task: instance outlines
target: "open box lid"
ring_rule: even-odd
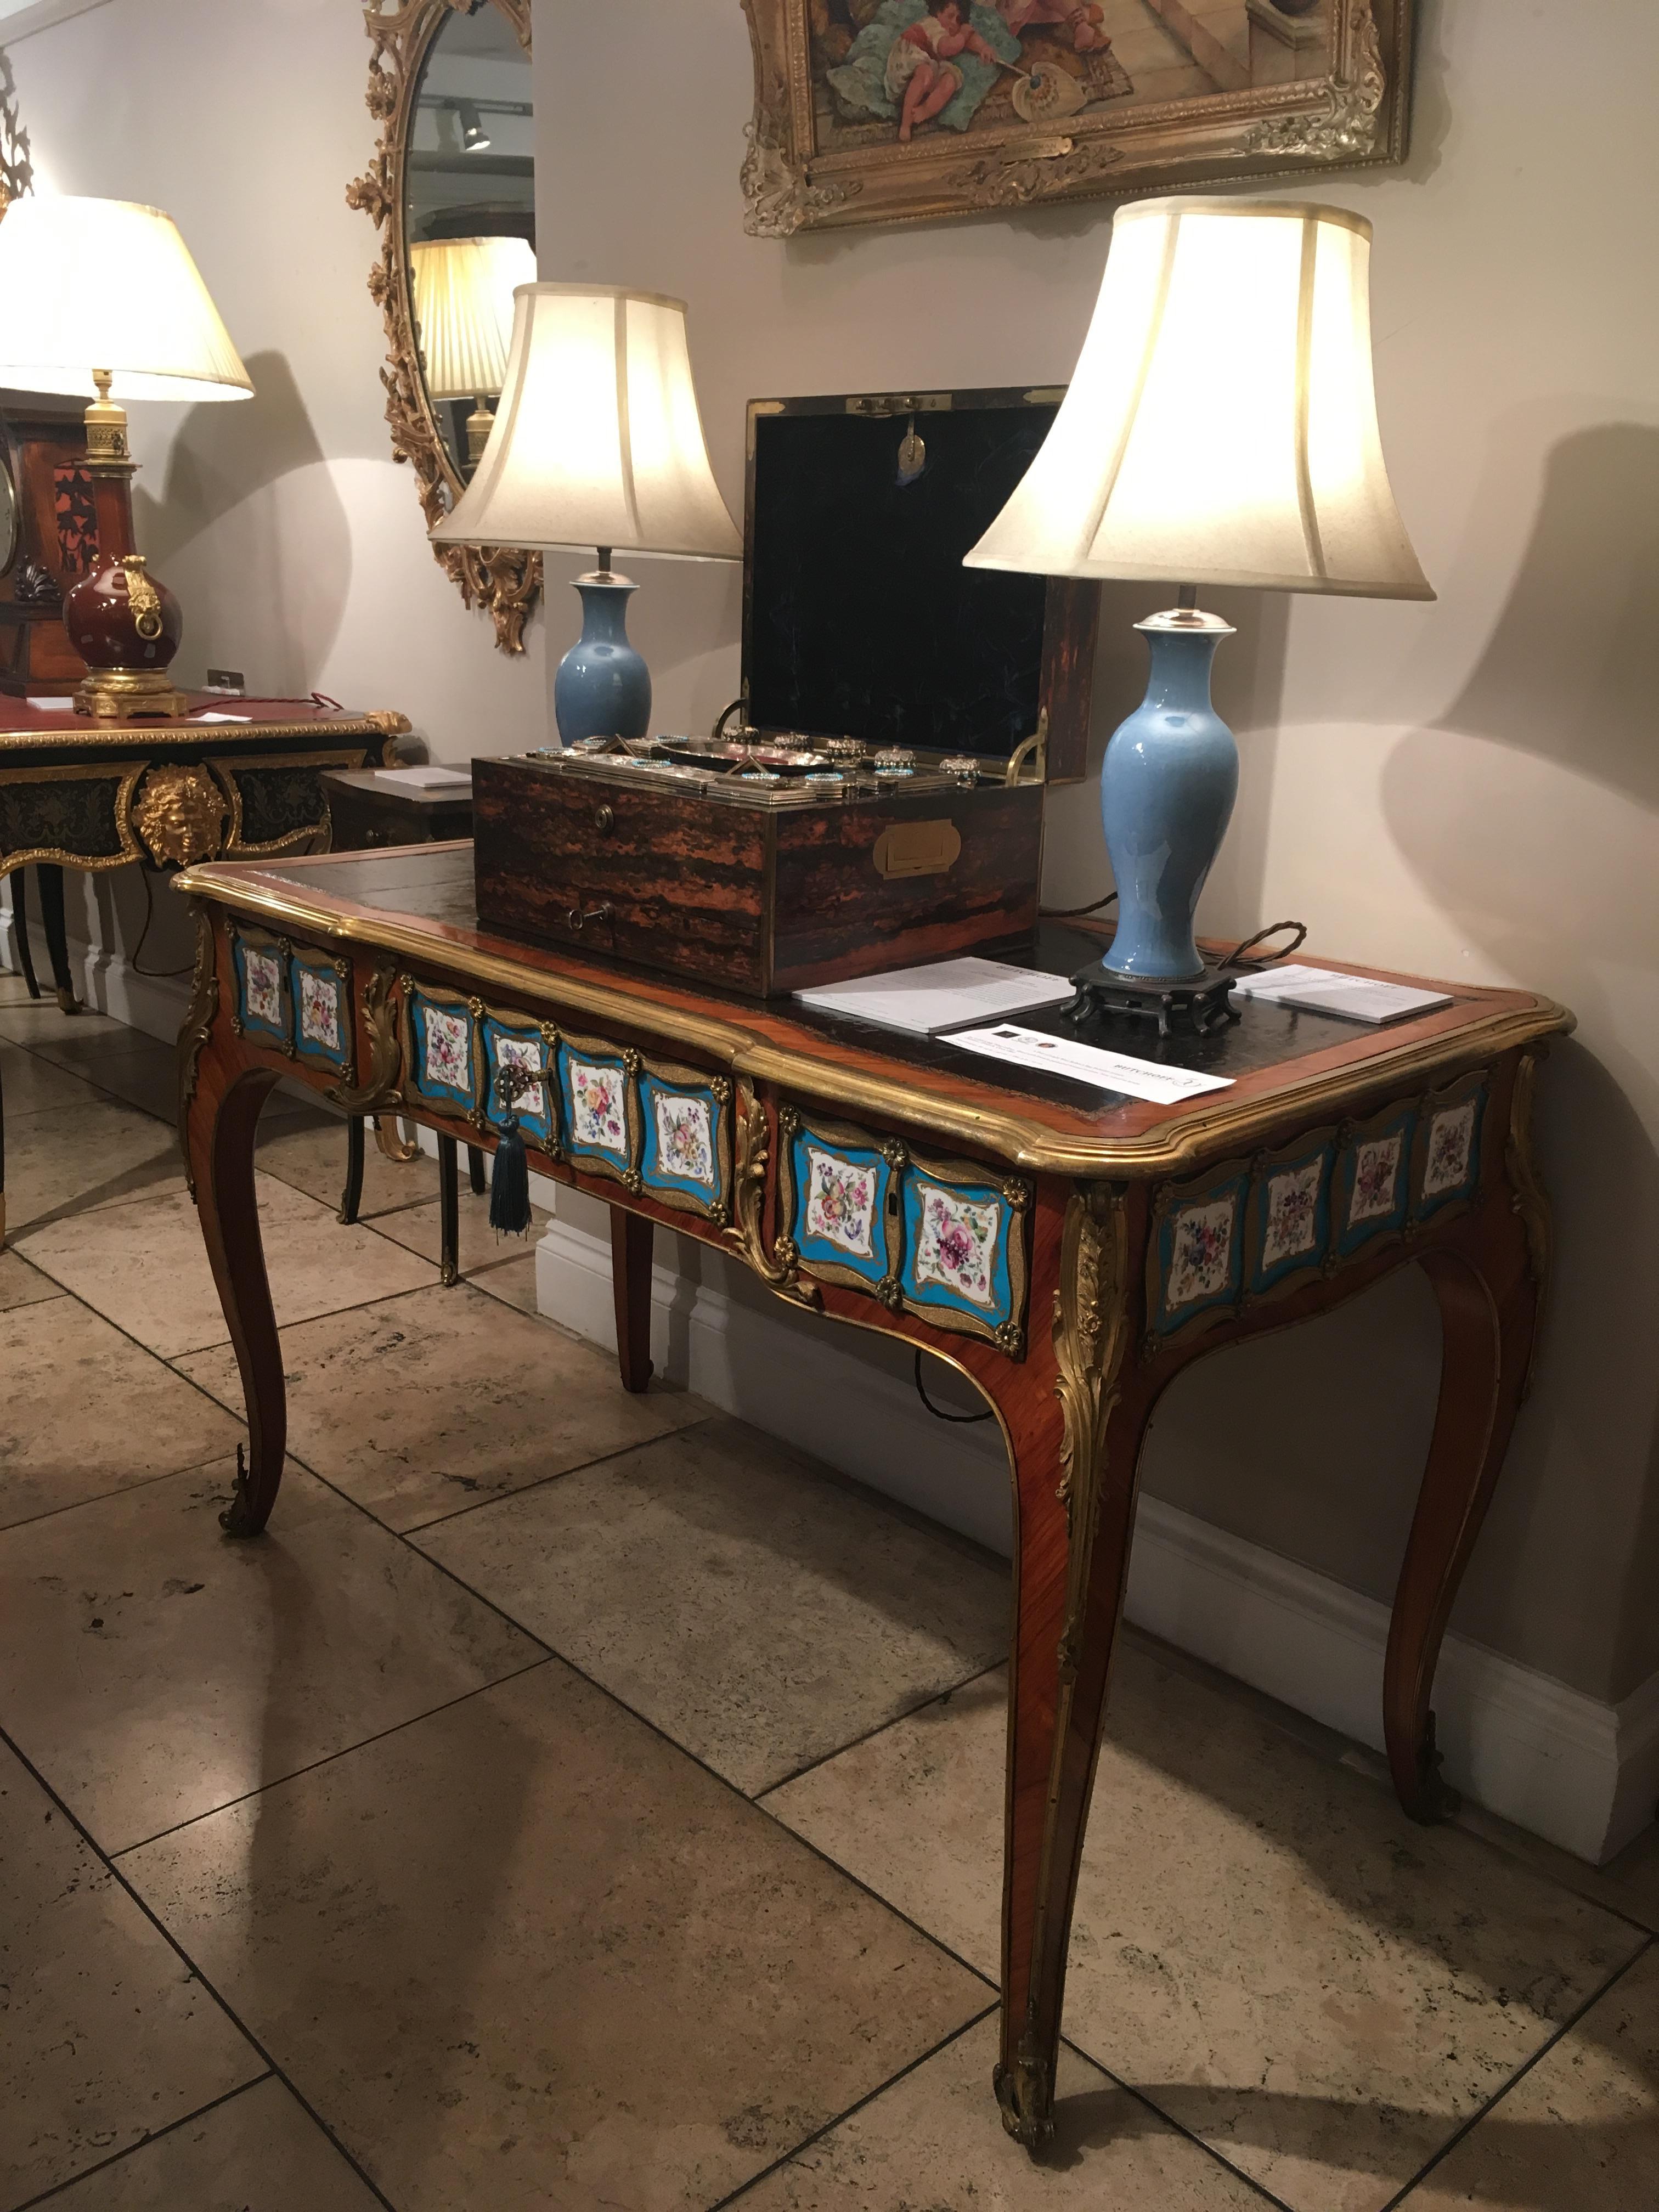
[[[744,707],[754,726],[1006,761],[1043,726],[1048,780],[1073,780],[1084,775],[1100,588],[1097,583],[963,568],[962,560],[1010,497],[1053,423],[1063,388],[752,399],[748,410],[744,533]],[[903,456],[900,449],[912,430],[923,449]]]

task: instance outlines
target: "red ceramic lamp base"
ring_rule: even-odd
[[[88,672],[75,693],[76,711],[97,719],[174,718],[188,711],[188,701],[173,684],[168,671],[182,636],[182,616],[177,599],[166,585],[149,575],[143,556],[129,554],[102,562],[78,582],[64,599],[64,623],[72,643],[86,662]]]

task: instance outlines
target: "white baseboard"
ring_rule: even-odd
[[[950,1427],[932,1419],[915,1397],[907,1362],[890,1342],[836,1330],[766,1296],[741,1267],[701,1246],[659,1236],[653,1285],[653,1359],[664,1376],[801,1450],[1006,1555],[1012,1530],[1006,1455],[997,1426]],[[1327,1725],[1380,1752],[1382,1675],[1389,1616],[1384,1605],[1143,1492],[1138,1517],[1126,1607],[1130,1620]],[[1448,1780],[1486,1808],[1594,1863],[1604,1863],[1653,1819],[1659,1794],[1659,1675],[1613,1707],[1455,1634],[1444,1644],[1436,1683],[1437,1735]],[[538,1297],[542,1312],[597,1344],[615,1348],[609,1249],[601,1209],[579,1195],[544,1184],[557,1211],[538,1247]],[[969,1401],[945,1381],[938,1392],[957,1407]]]
[[[106,1013],[140,1031],[172,1045],[176,1040],[188,1006],[191,985],[190,973],[172,976],[150,976],[134,969],[125,957],[68,937],[67,946],[71,977],[77,994],[88,1009]],[[36,976],[45,999],[50,1000],[53,988],[43,928],[37,915],[30,916],[30,945]],[[0,919],[0,968],[18,973],[15,924],[9,911]]]

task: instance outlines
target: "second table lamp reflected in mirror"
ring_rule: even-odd
[[[1370,222],[1344,210],[1322,205],[1170,197],[1128,204],[1117,212],[1102,290],[1066,398],[1032,465],[967,564],[1057,575],[1178,584],[1179,605],[1140,622],[1152,659],[1146,697],[1109,741],[1100,781],[1103,821],[1118,896],[1116,935],[1103,960],[1079,977],[1103,1008],[1188,1012],[1203,1027],[1231,986],[1212,983],[1193,936],[1195,905],[1228,827],[1238,783],[1237,745],[1210,701],[1211,660],[1231,625],[1195,605],[1198,584],[1407,599],[1433,599],[1396,509],[1381,452],[1372,374],[1369,299]]]
[[[586,738],[642,738],[649,732],[652,692],[647,664],[626,637],[626,609],[635,583],[610,568],[613,550],[689,559],[740,561],[743,545],[710,470],[691,374],[683,301],[621,289],[538,282],[517,288],[511,346],[499,405],[481,463],[453,512],[429,533],[434,544],[598,552],[596,568],[575,580],[585,613],[582,636],[561,663],[555,681],[555,712],[561,739],[567,746]]]
[[[471,399],[473,409],[465,423],[465,462],[474,468],[481,458],[494,420],[486,401],[501,394],[505,380],[517,287],[536,279],[535,253],[526,240],[512,234],[416,241],[410,247],[414,318],[428,395],[435,404]]]

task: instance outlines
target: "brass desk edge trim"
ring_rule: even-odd
[[[229,723],[204,723],[195,718],[158,718],[137,724],[114,726],[87,720],[83,727],[48,732],[0,730],[0,760],[9,752],[40,749],[120,748],[138,743],[165,744],[198,737],[222,749],[276,739],[313,735],[325,743],[331,738],[377,735],[386,739],[407,733],[412,726],[407,717],[392,710],[374,710],[329,720],[249,722],[240,728]]]
[[[1480,1061],[1577,1026],[1570,1011],[1534,994],[1531,1007],[1508,1009],[1353,1066],[1327,1072],[1231,1109],[1212,1103],[1129,1139],[1079,1140],[1037,1129],[1013,1113],[968,1106],[896,1080],[842,1068],[821,1068],[728,1021],[647,1003],[619,1009],[617,991],[443,941],[393,921],[374,924],[308,906],[302,900],[217,879],[218,863],[204,863],[175,877],[174,889],[326,938],[384,951],[463,975],[498,990],[546,995],[614,1024],[618,1018],[709,1054],[731,1071],[803,1097],[923,1124],[934,1139],[945,1134],[1027,1170],[1084,1178],[1157,1176],[1185,1168],[1217,1147],[1247,1142],[1308,1106]]]

